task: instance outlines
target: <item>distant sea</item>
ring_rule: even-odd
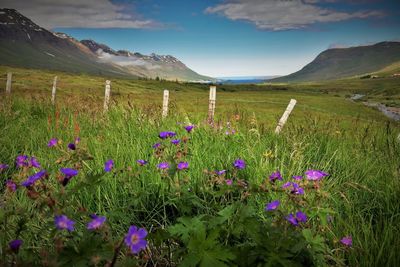
[[[280,76],[236,76],[234,77],[217,77],[219,83],[226,84],[257,84],[265,82],[266,80],[278,77]]]

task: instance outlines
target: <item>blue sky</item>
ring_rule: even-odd
[[[40,25],[58,31],[64,32],[78,39],[91,39],[108,45],[114,49],[124,49],[147,54],[154,52],[158,54],[170,54],[176,56],[188,66],[199,73],[216,77],[226,76],[283,75],[296,71],[312,60],[322,51],[331,47],[343,47],[367,44],[388,40],[400,40],[400,1],[348,0],[226,0],[222,1],[212,0],[142,0],[138,1],[122,0],[88,0],[84,2],[62,0],[58,1],[34,0],[29,5],[25,1],[5,0],[5,7],[14,7]]]

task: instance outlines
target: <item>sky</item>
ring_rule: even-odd
[[[298,70],[311,61],[322,51],[328,49],[371,44],[383,41],[400,41],[400,0],[383,1],[377,0],[151,0],[1,0],[0,7],[14,8],[41,26],[51,30],[66,33],[79,40],[90,39],[107,45],[116,50],[124,49],[145,54],[155,53],[173,55],[200,74],[217,77],[286,75]]]

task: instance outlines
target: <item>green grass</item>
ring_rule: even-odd
[[[108,114],[102,114],[103,77],[76,76],[59,73],[60,79],[57,108],[51,107],[49,101],[53,73],[13,69],[15,77],[11,99],[7,99],[3,92],[0,110],[0,162],[12,165],[17,154],[34,155],[50,173],[56,174],[63,165],[55,163],[62,153],[56,149],[49,149],[46,145],[50,138],[56,137],[64,141],[62,148],[78,134],[83,140],[78,146],[85,149],[95,158],[84,162],[81,175],[101,172],[105,160],[112,158],[115,162],[116,174],[106,174],[95,188],[86,188],[73,199],[75,206],[64,207],[70,213],[79,205],[94,213],[105,214],[113,233],[122,236],[131,224],[144,226],[150,231],[175,224],[179,216],[213,215],[233,202],[229,199],[222,200],[214,195],[209,176],[204,170],[229,169],[236,158],[246,159],[247,167],[237,175],[248,181],[251,186],[259,187],[274,170],[281,170],[285,181],[310,169],[321,169],[331,174],[325,180],[323,186],[325,193],[320,204],[333,210],[333,222],[326,227],[321,227],[318,217],[311,217],[307,227],[324,237],[328,248],[324,260],[329,265],[372,266],[396,266],[400,260],[398,234],[400,230],[400,156],[399,125],[388,120],[375,110],[334,95],[296,89],[283,90],[279,87],[257,87],[247,91],[245,87],[223,86],[226,90],[217,92],[217,122],[223,129],[211,128],[204,123],[207,112],[207,86],[150,81],[113,80],[113,106]],[[179,123],[188,120],[198,126],[190,136],[188,155],[183,158],[190,163],[190,169],[184,173],[175,174],[170,178],[183,181],[178,189],[154,167],[161,159],[154,157],[152,146],[158,140],[157,133],[162,130],[175,130],[180,138],[186,134]],[[42,223],[52,229],[52,218],[41,217],[34,212],[36,208],[23,192],[19,192],[12,202],[16,210],[21,209],[34,218],[20,236],[25,240],[29,240],[32,251],[40,252],[39,244],[51,244],[50,230],[40,230]],[[286,199],[283,193],[271,192],[265,193],[251,193],[242,203],[247,206],[254,208],[259,218],[264,218],[264,204],[275,199]],[[291,97],[299,101],[281,135],[277,136],[272,132]],[[171,89],[171,104],[170,115],[165,121],[160,118],[163,88]],[[345,235],[353,235],[353,247],[346,251],[337,241]],[[239,132],[235,136],[225,136],[226,122]],[[137,159],[149,159],[149,166],[141,169],[135,164]],[[306,205],[303,209],[311,215],[318,206]],[[13,231],[8,229],[4,242],[13,238]],[[12,174],[11,170],[0,175],[3,180]],[[16,221],[10,220],[9,224],[16,228]],[[172,145],[167,151],[174,151]]]

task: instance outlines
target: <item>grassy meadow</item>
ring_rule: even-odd
[[[307,91],[307,85],[217,85],[216,117],[213,126],[206,123],[208,104],[208,85],[189,84],[165,81],[125,80],[112,80],[112,104],[109,112],[102,114],[105,78],[34,70],[0,67],[0,87],[5,88],[6,71],[13,71],[12,95],[6,96],[3,89],[0,94],[0,163],[10,165],[0,171],[2,198],[0,204],[0,266],[332,266],[396,266],[400,261],[400,219],[400,128],[398,123],[389,120],[376,110],[349,100],[344,96],[363,90],[363,81],[349,82],[350,88],[342,81],[326,85],[315,85]],[[147,229],[147,246],[137,254],[124,245],[123,239],[131,225]],[[34,156],[47,174],[33,186],[21,186],[21,182],[38,170],[31,166],[15,167],[15,160],[18,155]],[[291,98],[297,99],[298,103],[279,136],[272,132]],[[329,173],[321,181],[293,180],[292,176],[303,175],[309,169]],[[54,222],[54,216],[65,215],[76,223],[74,231],[61,230]],[[106,223],[95,231],[89,231],[86,226],[90,214],[106,216]],[[169,117],[161,119],[162,89],[170,89]],[[65,185],[59,183],[64,180],[59,168],[73,168],[80,172]],[[56,107],[50,105],[52,80],[56,74],[59,78]],[[304,189],[304,194],[297,194],[282,187],[287,181],[296,182]],[[291,223],[287,216],[302,210],[307,216],[307,221]],[[9,247],[9,242],[15,239],[24,240],[18,252]],[[163,131],[173,131],[177,135],[172,138],[161,139],[158,134]],[[275,200],[280,200],[279,208],[266,211],[265,206]],[[115,162],[111,171],[104,171],[104,164],[109,158]],[[340,241],[347,236],[352,236],[352,246],[345,245]],[[232,166],[237,159],[245,160],[245,168]],[[281,172],[282,181],[269,178],[276,171]],[[18,185],[15,191],[6,186],[7,179]],[[169,169],[163,170],[157,167],[162,162],[170,163]],[[51,138],[59,139],[55,147],[47,147]],[[189,168],[178,169],[179,162],[188,162]],[[393,80],[387,80],[383,87],[394,88]],[[67,148],[78,137],[75,150]],[[190,133],[183,126],[196,125]],[[180,144],[172,144],[170,139],[180,139]],[[141,159],[149,162],[143,166],[136,161]]]

